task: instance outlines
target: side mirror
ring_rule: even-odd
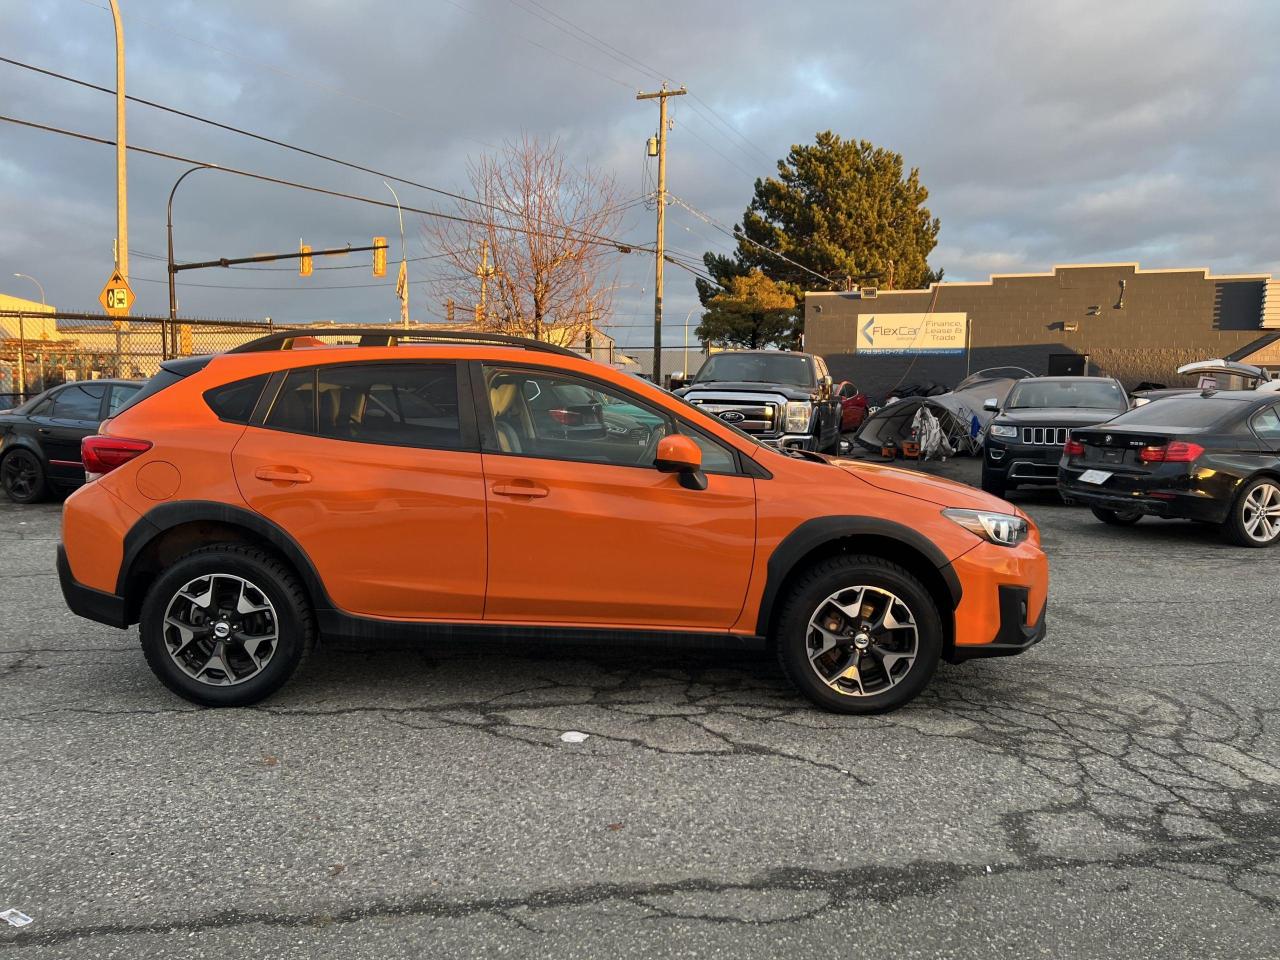
[[[983,407],[984,411],[993,412],[999,412],[999,403],[997,398],[989,398],[984,401]]]
[[[707,480],[701,469],[702,459],[700,447],[688,436],[674,434],[662,437],[656,451],[654,466],[661,472],[678,474],[681,485],[690,489],[703,490],[707,488]]]

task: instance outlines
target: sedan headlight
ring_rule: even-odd
[[[995,437],[1010,439],[1016,439],[1018,435],[1018,427],[1011,425],[1005,425],[993,424],[990,428],[990,434]]]
[[[808,431],[812,412],[812,404],[807,401],[787,401],[785,409],[785,431],[789,433],[804,433]]]
[[[1012,547],[1026,540],[1029,534],[1029,526],[1026,520],[1017,516],[994,512],[965,509],[949,509],[942,511],[944,516],[978,536],[994,544]]]

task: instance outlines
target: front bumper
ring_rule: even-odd
[[[1049,573],[1047,559],[1037,542],[1028,541],[1011,548],[983,542],[952,562],[952,566],[964,590],[954,613],[954,640],[945,658],[952,663],[975,658],[1014,655],[1028,649],[1044,638]]]
[[[1052,485],[1057,482],[1058,466],[1061,459],[1063,447],[1053,445],[1028,445],[1015,441],[1006,443],[988,436],[984,451],[984,467],[990,473],[1004,474],[1010,482],[1022,484],[1041,484]]]
[[[68,607],[78,616],[111,626],[123,629],[128,627],[124,598],[112,593],[106,593],[84,585],[75,580],[72,574],[64,546],[60,543],[57,549],[57,568],[61,590]]]

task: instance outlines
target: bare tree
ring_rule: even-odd
[[[438,300],[453,299],[461,318],[483,302],[479,325],[483,329],[569,344],[578,342],[611,311],[613,285],[610,271],[617,248],[604,241],[619,225],[614,179],[591,168],[575,169],[565,160],[557,142],[527,137],[506,144],[497,155],[485,155],[467,165],[473,196],[488,206],[458,201],[455,211],[473,223],[424,216],[424,235],[430,253],[441,254],[429,282]]]

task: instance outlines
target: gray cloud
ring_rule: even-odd
[[[1280,9],[1265,2],[1217,5],[1128,1],[1040,3],[672,2],[605,4],[571,0],[444,0],[391,4],[357,0],[206,3],[125,1],[130,92],[440,187],[463,187],[466,159],[524,131],[558,138],[576,161],[608,169],[628,198],[644,189],[644,141],[656,125],[656,108],[632,97],[667,76],[699,95],[674,101],[669,189],[726,224],[741,216],[755,176],[768,175],[789,146],[827,128],[898,150],[920,171],[943,229],[933,262],[957,280],[1075,261],[1138,259],[1148,266],[1207,266],[1220,271],[1276,270],[1280,229],[1280,195],[1272,173],[1279,136],[1271,119],[1280,71],[1270,51]],[[0,135],[0,287],[21,294],[14,270],[37,275],[60,306],[88,308],[109,271],[114,222],[113,151],[4,125]],[[202,172],[184,184],[176,209],[179,257],[194,258],[291,249],[301,236],[315,246],[366,243],[373,234],[395,235],[395,213]],[[198,315],[382,321],[397,313],[390,287],[322,290],[320,286],[373,283],[366,270],[326,270],[305,281],[286,271],[210,271],[187,276],[194,283],[281,287],[280,291],[181,287],[182,308]],[[5,8],[5,53],[111,87],[114,75],[110,16],[90,0],[51,0]],[[130,142],[389,200],[378,179],[134,106],[130,114]],[[180,167],[136,156],[130,164],[132,264],[139,311],[163,312],[163,263],[137,255],[164,253],[164,200]],[[112,99],[1,64],[4,112],[111,137]],[[620,257],[615,322],[623,343],[643,344],[651,309],[651,260]],[[691,254],[730,246],[725,236],[676,207],[668,219],[670,245]],[[685,312],[697,303],[690,275],[668,271],[668,342],[679,342]],[[647,65],[609,55],[554,27],[551,10]],[[621,233],[634,243],[652,239],[652,214],[629,210]],[[440,198],[404,187],[404,203],[440,208]],[[415,282],[415,315],[442,311]],[[426,253],[415,222],[408,225],[411,255]],[[742,131],[748,143],[713,119],[707,105]]]

